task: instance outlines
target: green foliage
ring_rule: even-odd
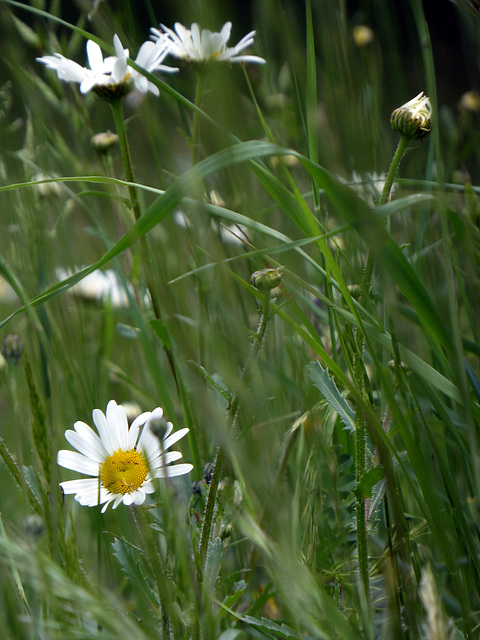
[[[50,3],[0,2],[0,341],[14,333],[24,346],[14,361],[0,360],[1,465],[0,530],[0,627],[5,638],[132,638],[248,640],[252,638],[390,639],[477,638],[480,622],[479,291],[480,259],[479,112],[474,93],[459,100],[455,78],[435,71],[432,51],[443,46],[434,17],[424,13],[423,3],[364,3],[354,12],[348,3],[254,1],[247,6],[216,2],[166,3],[161,16],[155,3]],[[60,491],[58,483],[79,476],[56,465],[57,450],[71,448],[63,434],[110,400],[137,405],[136,413],[162,406],[167,419],[190,433],[176,445],[194,468],[189,477],[155,479],[155,491],[141,504],[101,510],[82,506]],[[34,58],[58,52],[85,66],[85,41],[90,38],[111,55],[114,32],[135,52],[154,23],[196,22],[215,31],[231,18],[234,45],[249,28],[257,28],[252,51],[268,60],[266,65],[211,64],[203,68],[166,58],[181,69],[175,76],[141,71],[160,91],[160,96],[131,94],[113,105],[60,80]],[[430,137],[401,146],[392,169],[393,191],[382,190],[398,138],[389,125],[392,110],[409,101],[422,88],[430,96],[433,110]],[[480,54],[478,35],[464,4],[444,3],[463,27],[466,70]],[[114,128],[120,141],[100,153],[89,143],[94,134]],[[266,271],[281,274],[272,290],[252,287],[251,274]],[[88,288],[99,269],[115,282],[108,295]],[[373,40],[359,41],[354,27],[370,26]]]

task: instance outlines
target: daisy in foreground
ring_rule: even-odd
[[[255,31],[251,31],[245,36],[233,47],[227,47],[227,43],[230,37],[232,22],[225,23],[220,32],[212,32],[207,29],[200,30],[198,23],[193,23],[189,29],[177,22],[174,26],[174,31],[160,23],[161,31],[155,28],[151,28],[151,39],[157,42],[166,35],[170,41],[169,53],[178,58],[193,62],[250,62],[264,64],[265,60],[257,56],[247,55],[239,55],[242,51],[252,45],[254,41]]]
[[[158,88],[128,64],[129,50],[124,48],[119,38],[115,33],[113,40],[116,55],[104,58],[100,46],[91,40],[87,41],[86,50],[90,69],[86,68],[58,53],[37,58],[38,62],[45,64],[48,69],[55,70],[61,81],[79,83],[81,93],[85,94],[92,90],[102,97],[110,98],[124,95],[134,88],[143,93],[151,92],[156,95],[160,94]],[[147,41],[140,48],[135,62],[149,72],[159,71],[166,72],[176,72],[178,69],[161,64],[169,51],[170,41],[165,34],[155,42]]]
[[[61,466],[91,477],[82,479],[66,481],[59,484],[65,494],[75,494],[75,499],[82,505],[91,507],[103,503],[102,514],[113,501],[113,510],[122,502],[126,505],[143,504],[147,495],[154,492],[153,478],[172,477],[187,474],[194,468],[191,464],[169,465],[183,456],[179,451],[166,452],[170,447],[184,436],[189,430],[185,428],[172,434],[173,426],[171,422],[163,422],[164,429],[158,436],[154,431],[163,417],[163,410],[158,407],[152,412],[144,412],[136,418],[129,428],[124,408],[113,400],[107,404],[106,415],[99,409],[93,410],[92,417],[98,431],[99,436],[85,422],[77,421],[74,425],[74,430],[67,430],[64,435],[68,441],[79,453],[68,450],[59,450],[56,462]],[[143,429],[139,438],[139,430],[143,424]]]

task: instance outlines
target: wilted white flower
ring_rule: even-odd
[[[99,45],[91,40],[87,41],[86,50],[90,69],[86,68],[58,53],[36,59],[48,68],[56,71],[59,78],[64,81],[79,83],[81,93],[85,94],[92,90],[102,97],[110,98],[123,96],[134,88],[144,94],[149,91],[156,95],[160,94],[158,88],[128,64],[129,50],[124,48],[119,38],[115,33],[113,40],[116,55],[103,58],[103,54]],[[161,64],[169,50],[170,42],[168,36],[163,36],[154,43],[150,41],[143,43],[134,62],[149,72],[159,71],[166,72],[173,72],[179,70],[174,68]]]
[[[172,434],[173,424],[166,421],[161,440],[152,431],[152,426],[163,418],[163,411],[159,406],[152,412],[145,412],[138,416],[129,428],[124,408],[113,400],[107,404],[106,414],[97,408],[93,411],[92,416],[99,435],[83,421],[74,422],[74,430],[67,430],[64,435],[68,441],[77,451],[59,450],[56,460],[60,466],[90,476],[87,478],[65,481],[59,484],[65,494],[75,494],[75,498],[81,505],[90,507],[103,504],[102,514],[112,502],[114,510],[122,502],[126,505],[143,504],[147,495],[154,492],[154,479],[188,474],[193,468],[191,464],[170,465],[182,457],[179,451],[165,452],[188,432],[187,427]],[[139,438],[139,431],[143,424],[143,428]]]
[[[238,55],[245,49],[252,45],[254,41],[255,31],[251,31],[245,36],[233,47],[227,47],[227,43],[230,37],[232,22],[225,23],[220,32],[212,32],[207,29],[200,30],[198,23],[193,23],[189,29],[177,22],[174,26],[174,31],[160,23],[161,31],[155,28],[151,28],[152,38],[155,42],[166,34],[170,41],[169,53],[178,58],[193,62],[250,62],[262,64],[266,62],[263,58],[249,55]]]

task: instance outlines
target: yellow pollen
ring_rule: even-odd
[[[141,452],[134,449],[128,451],[124,451],[119,449],[109,456],[105,460],[100,466],[100,475],[103,486],[110,492],[114,494],[126,494],[134,491],[141,487],[145,480],[148,472],[147,462]]]

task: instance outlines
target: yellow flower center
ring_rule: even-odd
[[[134,491],[141,487],[145,480],[148,472],[147,462],[141,452],[134,449],[128,451],[118,450],[108,457],[105,460],[100,466],[100,475],[103,486],[110,492],[114,494],[126,494]]]

